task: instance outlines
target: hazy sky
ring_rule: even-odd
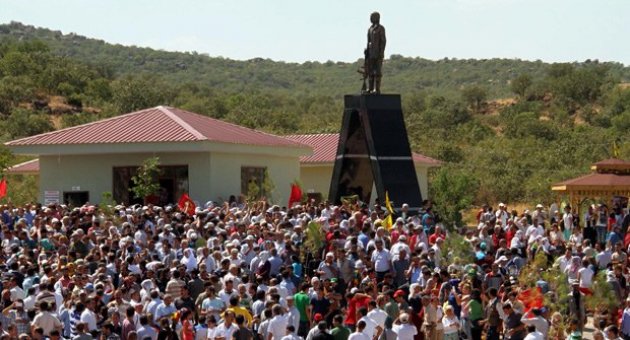
[[[448,58],[491,58],[496,57],[551,61],[580,61],[591,58],[606,61],[618,61],[630,66],[630,25],[627,18],[630,13],[630,0],[361,0],[180,0],[176,1],[154,0],[0,0],[0,22],[19,21],[24,23],[102,39],[108,42],[149,47],[166,50],[193,51],[236,59],[260,57],[288,61],[320,60],[353,61],[361,57],[369,24],[369,14],[376,9],[380,12],[388,37],[386,55],[397,54],[435,59]]]

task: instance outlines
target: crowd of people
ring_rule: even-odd
[[[194,214],[185,214],[175,205],[164,206],[140,205],[111,207],[51,205],[2,206],[1,222],[1,292],[0,339],[210,340],[251,339],[275,340],[484,339],[581,339],[588,320],[594,326],[594,339],[630,339],[630,304],[628,280],[626,231],[630,220],[626,207],[594,205],[579,216],[568,206],[560,211],[548,211],[540,204],[532,211],[510,211],[501,203],[496,210],[486,205],[477,214],[477,225],[455,231],[441,223],[428,200],[419,212],[411,212],[405,203],[392,220],[379,204],[346,203],[339,205],[310,201],[287,208],[263,202],[246,203],[233,200],[219,204],[208,202],[196,208]],[[520,271],[542,252],[557,269],[569,292],[567,296],[557,297],[541,277],[532,289],[519,281]],[[606,272],[606,281],[620,305],[597,319],[584,302],[593,297],[593,284],[600,272]],[[471,259],[445,245],[457,236],[461,246]],[[524,299],[526,291],[531,298],[537,291],[546,298]],[[549,306],[545,302],[564,300],[568,303]]]

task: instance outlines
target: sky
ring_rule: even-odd
[[[379,11],[387,34],[386,57],[394,54],[431,59],[454,58],[513,58],[554,62],[582,61],[588,59],[620,62],[630,66],[630,26],[625,19],[630,11],[629,0],[327,0],[100,0],[0,0],[0,24],[14,21],[104,40],[108,42],[174,51],[192,51],[239,60],[266,58],[290,62],[319,61],[354,61],[362,57],[371,11]]]

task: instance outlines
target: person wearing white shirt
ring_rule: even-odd
[[[596,255],[596,259],[598,267],[601,269],[605,269],[612,260],[612,253],[611,249],[607,246],[602,250],[601,248],[601,244],[597,243],[595,248],[601,251]]]
[[[286,335],[286,329],[289,321],[287,315],[284,315],[282,305],[277,304],[272,307],[273,314],[274,316],[269,323],[267,340],[281,340],[284,335]]]
[[[357,323],[357,330],[348,337],[348,340],[373,340],[369,336],[364,333],[364,328],[365,330],[366,325],[365,321],[361,320]]]
[[[443,329],[444,340],[456,340],[460,338],[458,333],[460,326],[460,321],[454,313],[453,307],[448,304],[444,311],[445,315],[443,316],[441,321]]]
[[[398,242],[394,244],[391,248],[391,252],[392,261],[394,261],[398,259],[401,250],[405,250],[405,253],[408,255],[405,257],[409,258],[409,254],[411,254],[410,248],[409,247],[407,243],[407,239],[405,235],[401,235],[398,240]]]
[[[371,259],[374,264],[374,268],[376,272],[377,276],[377,280],[382,280],[386,274],[391,270],[391,256],[389,251],[383,247],[383,239],[378,239],[375,243],[376,248],[372,254]]]
[[[370,311],[368,312],[367,317],[371,319],[375,324],[383,330],[385,329],[385,322],[388,316],[386,312],[382,308],[385,304],[385,296],[379,295],[375,301],[370,301],[369,304]]]
[[[414,337],[418,332],[417,328],[413,325],[409,324],[409,315],[403,312],[396,321],[392,329],[397,335],[397,339],[402,340],[410,340],[414,339]]]
[[[50,307],[47,301],[42,301],[40,305],[40,311],[35,317],[31,323],[32,327],[41,327],[44,331],[44,336],[49,336],[51,331],[56,330],[62,331],[63,326],[59,319],[50,312]]]
[[[294,302],[294,298],[291,294],[286,298],[288,314],[287,312],[288,322],[288,324],[293,326],[295,330],[296,329],[299,329],[300,313],[296,306],[295,308]]]
[[[144,339],[149,338],[152,340],[157,340],[157,338],[158,334],[156,330],[148,324],[148,318],[146,315],[142,315],[139,320],[140,321],[140,325],[137,329],[136,331],[139,339]]]
[[[299,336],[295,334],[295,329],[292,325],[288,325],[287,328],[287,333],[289,333],[280,339],[283,340],[302,340],[302,337]]]
[[[88,299],[86,302],[86,308],[81,314],[80,318],[81,322],[86,323],[88,328],[88,331],[92,332],[93,331],[98,331],[96,315],[93,311],[95,304],[95,300],[93,299]]]
[[[362,317],[358,320],[360,321],[364,321],[366,324],[366,326],[362,333],[366,334],[369,338],[369,339],[373,339],[375,335],[380,336],[380,333],[382,333],[382,329],[378,328],[378,326],[373,320],[368,317],[367,316],[367,310],[365,307],[361,307],[358,312]]]
[[[546,338],[548,333],[549,327],[549,323],[542,315],[542,311],[536,307],[531,310],[533,317],[529,317],[527,316],[529,313],[524,314],[521,319],[521,322],[527,326],[534,326],[536,331],[542,334],[543,338]]]
[[[572,256],[572,251],[571,247],[566,247],[564,256],[560,257],[556,260],[556,264],[557,264],[560,270],[560,272],[564,273],[567,266],[570,264]]]
[[[579,287],[581,288],[585,288],[590,289],[592,285],[593,281],[594,272],[588,267],[589,263],[587,259],[585,259],[581,262],[583,267],[578,270],[578,274],[577,278],[579,282]]]
[[[223,323],[216,327],[215,331],[212,332],[215,338],[211,340],[230,340],[233,338],[233,334],[239,327],[234,323],[233,323],[235,316],[234,312],[230,311],[226,311],[224,315],[224,323]],[[211,332],[208,332],[209,336]]]
[[[531,325],[527,327],[528,333],[525,337],[524,340],[543,340],[546,338],[545,337],[541,332],[537,331],[535,326]]]

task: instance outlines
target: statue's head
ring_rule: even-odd
[[[374,12],[370,15],[370,19],[371,23],[376,24],[378,24],[380,21],[380,14],[378,12]]]

